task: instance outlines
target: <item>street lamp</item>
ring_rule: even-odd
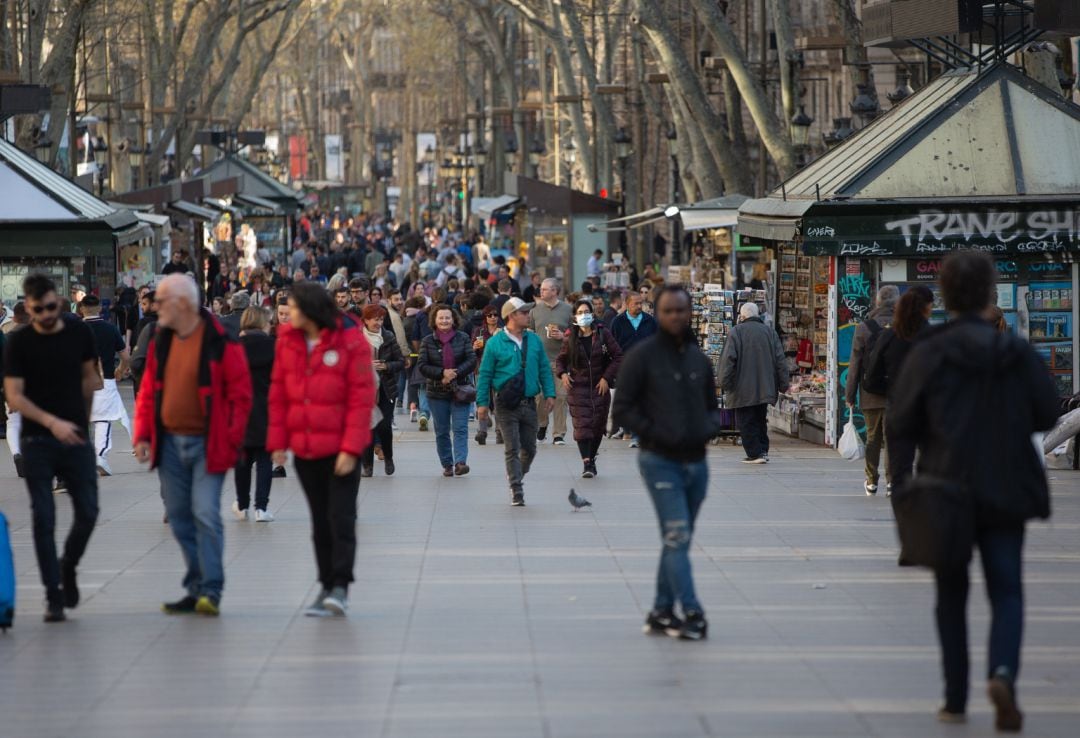
[[[810,128],[814,120],[806,114],[804,105],[800,105],[798,111],[792,118],[790,122],[792,142],[795,147],[802,149],[808,146]]]
[[[545,151],[543,143],[538,135],[534,137],[529,153],[529,159],[531,164],[534,169],[534,177],[539,179],[539,167]]]
[[[914,94],[914,91],[910,84],[910,75],[906,68],[902,68],[897,71],[897,75],[898,87],[892,92],[887,94],[886,97],[894,107],[907,98]]]
[[[433,146],[430,144],[428,144],[424,151],[423,160],[425,164],[430,165],[434,164],[435,156],[435,152]]]
[[[35,155],[38,161],[43,164],[48,164],[51,156],[52,143],[50,139],[42,135],[35,144]]]
[[[616,157],[624,161],[631,155],[631,147],[632,141],[630,136],[625,127],[620,127],[616,133],[614,140],[616,151]]]
[[[103,138],[98,137],[93,145],[93,155],[95,163],[99,169],[103,168],[107,162],[109,147]]]
[[[827,133],[823,134],[823,142],[831,149],[855,133],[851,126],[851,118],[847,117],[833,118],[833,129]]]
[[[875,97],[871,94],[872,90],[868,84],[862,83],[857,85],[857,93],[853,100],[848,104],[851,111],[860,121],[864,127],[874,120],[880,114],[880,107]]]

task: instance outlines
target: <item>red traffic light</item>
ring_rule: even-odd
[[[609,194],[607,188],[601,188],[599,191],[599,196],[602,198],[607,199]]]

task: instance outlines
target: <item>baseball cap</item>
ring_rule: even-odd
[[[526,303],[521,299],[516,297],[512,297],[503,304],[501,311],[501,316],[504,321],[513,313],[519,311],[530,311],[535,307],[535,303]]]

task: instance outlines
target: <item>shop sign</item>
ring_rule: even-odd
[[[803,220],[803,243],[805,252],[812,255],[833,255],[855,257],[920,256],[928,258],[958,250],[976,250],[999,255],[1055,254],[1080,252],[1080,211],[1075,206],[1027,211],[982,209],[976,210],[958,210],[926,209],[905,213],[856,215],[854,209],[848,214],[831,216],[820,212]]]

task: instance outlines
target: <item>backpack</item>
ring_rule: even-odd
[[[889,324],[884,329],[880,328],[872,334],[865,345],[860,373],[860,387],[863,391],[878,395],[887,395],[889,384],[888,368],[885,357],[892,342],[896,337],[896,333]]]

